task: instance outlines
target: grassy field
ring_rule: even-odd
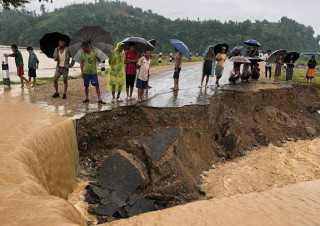
[[[303,84],[307,84],[306,74],[306,70],[302,69],[295,69],[294,72],[293,76],[293,80],[291,82],[299,83]],[[314,79],[312,80],[312,84],[320,84],[320,71],[317,71],[316,69],[316,74]],[[281,81],[285,81],[286,79],[286,72],[284,69],[282,72],[282,76],[278,79]]]

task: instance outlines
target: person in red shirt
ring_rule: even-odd
[[[129,46],[129,50],[125,52],[125,58],[126,70],[125,68],[126,74],[126,88],[127,96],[126,100],[128,101],[131,100],[135,100],[135,99],[132,95],[133,93],[134,85],[136,78],[136,63],[137,63],[139,59],[139,55],[135,50],[135,44],[133,43],[132,42]]]

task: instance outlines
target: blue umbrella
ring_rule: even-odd
[[[190,52],[189,49],[182,41],[174,39],[170,39],[170,41],[173,47],[177,49],[179,52],[190,60],[191,60]]]
[[[244,42],[244,44],[251,46],[256,46],[261,47],[261,45],[258,41],[253,39],[250,39]]]

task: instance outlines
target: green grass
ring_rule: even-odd
[[[306,72],[308,71],[301,69],[295,69],[294,71],[293,78],[291,82],[303,84],[308,84],[306,77]],[[314,78],[313,80],[312,78],[312,84],[320,84],[320,72],[316,70],[316,74]],[[284,70],[282,70],[282,76],[280,77],[279,78],[280,81],[286,81],[286,71]]]

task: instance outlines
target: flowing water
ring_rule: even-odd
[[[244,157],[224,164],[220,164],[202,175],[207,179],[205,185],[208,196],[214,196],[209,200],[196,202],[156,212],[149,213],[131,218],[131,219],[114,222],[111,225],[204,225],[320,225],[320,174],[320,139],[316,139],[312,141],[307,141],[291,142],[280,148],[272,146],[260,150],[256,150]]]
[[[15,96],[5,92],[0,97],[0,135],[0,176],[0,213],[1,225],[84,225],[83,220],[73,206],[64,200],[72,191],[76,185],[76,180],[78,164],[78,155],[74,121],[61,118],[50,113],[40,109],[36,105],[27,104],[21,100],[21,96]]]

